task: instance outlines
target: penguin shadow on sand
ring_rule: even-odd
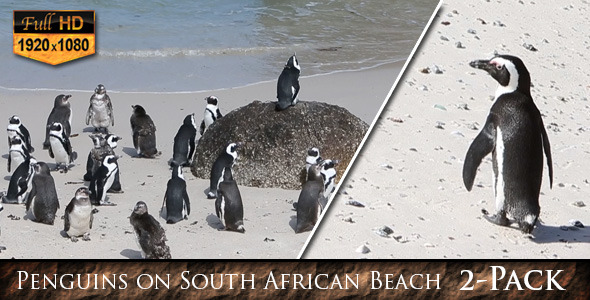
[[[130,249],[125,249],[120,252],[120,254],[124,257],[125,257],[129,259],[143,259],[143,257],[141,251]]]
[[[221,231],[225,230],[225,227],[220,219],[214,214],[209,214],[206,219],[207,222],[210,227],[219,231]]]
[[[291,228],[292,228],[294,232],[296,232],[297,224],[297,215],[292,215],[290,218],[289,224]]]
[[[543,224],[538,223],[535,229],[533,232],[533,236],[530,238],[532,242],[539,244],[554,243],[590,243],[590,231],[588,227],[580,228],[572,226],[550,226]]]
[[[129,147],[123,147],[122,151],[126,154],[131,157],[138,157],[137,150],[135,148]]]
[[[85,128],[81,131],[84,133],[97,133],[96,129],[94,127],[90,126]]]
[[[11,179],[11,175],[6,175],[8,176],[4,176],[4,179],[8,181]],[[7,159],[9,159],[9,154],[6,154],[2,155],[2,158]]]

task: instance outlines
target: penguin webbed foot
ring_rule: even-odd
[[[71,236],[70,238],[71,242],[78,242],[78,238],[74,236]]]
[[[8,249],[4,246],[0,246],[0,253],[5,250]]]
[[[488,211],[482,208],[482,212],[484,219],[494,224],[502,226],[509,226],[514,222],[506,218],[505,212],[500,212],[494,215],[490,216]]]
[[[84,234],[82,238],[83,241],[89,241],[91,240],[89,235],[91,234],[88,232]]]
[[[216,199],[217,197],[216,193],[209,191],[207,194],[207,199]]]

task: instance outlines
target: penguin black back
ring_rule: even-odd
[[[167,241],[164,230],[156,219],[148,213],[148,209],[146,203],[140,200],[135,206],[130,218],[130,222],[134,229],[139,244],[146,259],[171,259],[170,249],[166,244]]]
[[[185,219],[188,219],[188,215],[190,215],[190,200],[186,188],[186,183],[183,176],[181,166],[173,166],[172,177],[168,182],[164,200],[164,204],[166,205],[166,219],[168,224],[173,224]]]

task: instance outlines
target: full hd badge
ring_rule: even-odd
[[[74,10],[60,11],[27,11],[15,10],[13,13],[13,48],[15,54],[53,65],[59,64],[94,54],[95,50],[95,12],[91,10],[73,11]]]

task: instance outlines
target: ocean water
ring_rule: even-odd
[[[263,81],[276,80],[288,58],[295,52],[302,67],[302,76],[368,68],[388,62],[406,60],[439,0],[311,1],[307,0],[275,1],[254,0],[164,1],[141,1],[137,0],[117,1],[100,0],[88,1],[71,1],[59,0],[52,3],[22,0],[18,1],[3,1],[0,5],[0,64],[0,90],[56,89],[61,90],[91,90],[101,82],[111,91],[132,92],[190,92],[242,86]],[[96,10],[97,54],[58,66],[51,66],[15,55],[12,51],[12,10]]]

